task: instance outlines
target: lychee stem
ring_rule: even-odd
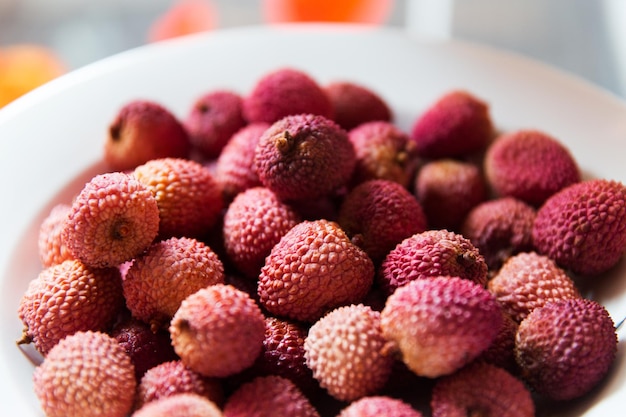
[[[24,329],[20,338],[21,339],[16,340],[16,344],[19,345],[26,344],[30,344],[33,340],[31,335],[29,334],[27,329]]]
[[[277,138],[275,144],[276,142],[276,147],[281,154],[286,154],[292,149],[295,144],[295,139],[288,131],[284,131],[283,135]]]

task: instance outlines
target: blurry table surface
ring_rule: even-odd
[[[393,27],[403,27],[414,34],[474,41],[523,54],[579,76],[621,97],[626,98],[626,39],[615,39],[616,28],[626,27],[626,0],[396,0],[386,25]],[[173,0],[0,0],[0,47],[23,43],[35,43],[52,48],[71,70],[113,54],[145,44],[150,25],[172,5]],[[217,29],[264,24],[260,0],[211,0],[217,12]]]

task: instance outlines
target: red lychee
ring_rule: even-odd
[[[66,260],[73,258],[72,254],[64,243],[61,237],[65,222],[71,210],[71,205],[61,203],[54,206],[41,223],[38,236],[38,254],[43,267],[46,268],[61,263]]]
[[[596,179],[581,182],[568,186],[548,199],[537,212],[532,232],[533,244],[537,251],[551,258],[562,267],[580,275],[595,275],[606,271],[617,263],[626,250],[626,187],[620,182],[603,179]]]
[[[355,152],[346,132],[328,118],[310,114],[297,114],[280,119],[267,129],[260,139],[255,152],[255,164],[258,176],[263,185],[275,192],[283,200],[298,200],[319,198],[330,194],[347,183],[351,177],[356,161]]]
[[[419,155],[425,158],[439,158],[464,156],[484,149],[492,138],[494,131],[488,104],[466,91],[454,90],[443,95],[427,108],[427,110],[416,119],[409,134],[416,144]]]
[[[184,158],[188,157],[191,147],[187,133],[183,126],[173,114],[165,107],[155,102],[146,100],[134,100],[121,107],[109,127],[104,149],[104,158],[111,170],[119,171],[130,170],[152,159],[168,157],[177,157]]]
[[[543,132],[535,130],[520,130],[501,135],[491,144],[484,158],[484,164],[486,177],[491,187],[498,196],[504,197],[508,196],[516,198],[534,206],[539,206],[551,195],[565,187],[580,181],[581,177],[579,167],[567,148],[555,138]]]
[[[341,305],[360,302],[368,292],[373,282],[374,272],[373,262],[363,250],[353,244],[337,223],[321,220],[315,221],[304,221],[295,226],[281,238],[268,256],[259,276],[258,291],[261,304],[273,314],[300,321],[313,322],[332,309]]]
[[[263,75],[255,84],[251,92],[243,100],[243,110],[245,119],[250,123],[257,122],[273,123],[286,116],[306,113],[320,115],[332,119],[332,105],[327,95],[317,82],[308,74],[300,70],[291,68],[281,68]]]
[[[374,121],[381,121],[390,122],[392,119],[392,112],[386,101],[369,87],[349,81],[334,81],[324,86],[323,88],[331,103],[333,111],[333,120],[346,130],[349,130],[364,123]]]
[[[73,203],[62,233],[62,240],[73,256],[90,266],[97,267],[115,267],[134,258],[148,247],[159,233],[159,209],[155,198],[151,191],[133,176],[118,172],[97,175],[87,182]]]
[[[231,137],[240,129],[245,126],[246,122],[243,117],[243,99],[239,94],[228,90],[215,90],[204,94],[197,98],[184,121],[184,125],[188,133],[191,144],[201,151],[205,158],[213,159],[217,157]]]
[[[353,188],[344,198],[340,208],[338,223],[355,244],[362,248],[376,262],[382,260],[398,243],[412,235],[425,231],[427,227],[427,220],[421,205],[409,191],[396,182],[392,181],[379,179],[366,181]]]

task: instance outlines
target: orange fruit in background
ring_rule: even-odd
[[[393,8],[393,0],[278,0],[263,0],[263,12],[266,19],[270,23],[293,22],[310,22],[314,21],[349,22],[381,24],[387,20]]]
[[[173,6],[162,14],[151,26],[149,30],[148,37],[148,42],[154,42],[199,32],[207,31],[213,29],[216,25],[217,17],[217,13],[212,3],[207,0],[179,0],[174,2]]]
[[[53,51],[43,46],[28,44],[20,44],[7,47],[0,48],[0,107],[5,105],[35,88],[59,76],[66,72],[65,66]]]

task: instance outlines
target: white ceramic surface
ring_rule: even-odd
[[[0,416],[42,416],[32,389],[32,365],[14,344],[22,329],[16,311],[20,296],[41,268],[37,256],[36,237],[39,224],[54,203],[68,201],[98,169],[107,126],[120,106],[131,99],[146,98],[159,101],[180,116],[184,115],[199,94],[214,88],[228,88],[245,94],[260,75],[278,67],[291,66],[307,71],[321,83],[339,79],[347,79],[365,84],[381,94],[393,106],[398,126],[408,129],[416,116],[443,93],[455,88],[467,89],[488,102],[495,122],[500,129],[537,128],[555,136],[569,147],[587,175],[626,181],[622,152],[626,143],[626,105],[611,95],[577,78],[516,55],[476,45],[451,41],[415,40],[397,30],[333,25],[274,26],[228,30],[176,40],[132,50],[88,66],[60,78],[0,110],[0,178],[2,191],[0,245]],[[563,416],[622,416],[626,387],[626,363],[623,337],[614,369],[599,389],[583,399],[544,414]],[[623,261],[595,290],[594,296],[605,304],[616,321],[626,316],[626,266]]]

